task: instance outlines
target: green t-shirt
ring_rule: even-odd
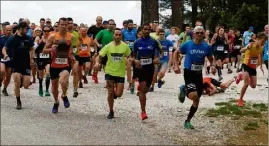
[[[121,42],[121,44],[117,46],[116,46],[113,41],[105,46],[100,50],[99,55],[103,57],[107,55],[108,59],[105,68],[105,74],[108,74],[112,76],[121,77],[125,78],[126,66],[125,57],[129,56],[131,52],[131,50],[127,44],[123,42]]]
[[[79,34],[77,32],[73,30],[72,33],[74,36],[74,38],[71,44],[73,49],[73,53],[76,54],[78,53],[77,44],[79,38]]]
[[[186,41],[183,42],[184,37],[185,33],[186,32],[182,32],[179,37],[180,41],[180,43],[183,43],[189,41],[187,40],[191,40],[191,38],[188,34],[186,37]]]
[[[113,32],[108,31],[107,29],[100,31],[96,36],[97,40],[99,40],[101,42],[102,46],[103,47],[113,41]]]

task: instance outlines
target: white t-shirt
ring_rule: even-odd
[[[175,35],[169,34],[171,35],[168,35],[166,39],[171,41],[172,43],[173,41],[174,47],[177,47],[179,39],[179,37],[176,33]]]

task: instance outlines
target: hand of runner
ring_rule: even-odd
[[[157,58],[153,60],[154,65],[155,64],[159,64],[160,63],[160,59],[158,58]]]
[[[136,68],[141,68],[141,62],[138,60],[134,60],[134,64],[136,65]]]
[[[178,66],[174,66],[174,71],[176,74],[180,74],[181,72]]]

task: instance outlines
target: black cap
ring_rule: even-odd
[[[28,26],[26,22],[22,21],[24,22],[20,22],[18,25],[18,29],[23,28],[27,28],[27,26]]]

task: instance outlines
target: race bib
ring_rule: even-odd
[[[141,65],[148,65],[152,64],[152,58],[148,58],[146,59],[140,59],[141,63]]]
[[[77,48],[73,48],[73,53],[77,53]]]
[[[115,62],[121,62],[123,57],[121,56],[110,56],[112,57],[112,61]]]
[[[50,58],[49,54],[45,54],[41,53],[39,54],[39,58],[43,58],[41,59],[46,58]]]
[[[201,71],[203,68],[203,64],[198,64],[200,65],[196,64],[192,64],[191,66],[191,70],[194,71]]]
[[[253,58],[250,60],[250,64],[254,65],[258,64],[258,59],[257,58]]]
[[[164,52],[164,56],[168,56],[168,52]]]
[[[2,59],[1,58],[1,62],[6,62],[10,60],[9,56],[6,60]]]
[[[223,51],[224,50],[224,46],[217,46],[217,51]]]
[[[233,48],[238,49],[242,48],[241,47],[240,45],[237,45]]]
[[[62,64],[60,65],[67,64],[68,59],[66,58],[56,58],[55,61],[56,64]]]
[[[228,53],[227,49],[226,51],[225,49],[224,53]]]
[[[90,47],[91,52],[94,52],[95,51],[94,47]]]
[[[169,51],[172,52],[173,51],[173,47],[169,47]]]
[[[129,44],[128,44],[130,48],[133,48],[134,44],[134,42],[129,42]]]
[[[84,46],[81,46],[81,48],[83,51],[87,50],[87,46],[86,45],[82,45]]]

